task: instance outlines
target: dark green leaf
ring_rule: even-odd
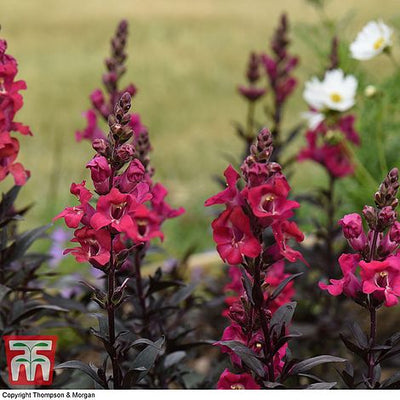
[[[15,361],[18,362],[28,362],[29,364],[29,360],[25,358],[19,358]]]
[[[48,225],[41,227],[25,232],[19,236],[11,246],[7,250],[5,256],[5,262],[7,265],[19,258],[21,258],[29,248],[38,238],[42,237],[47,230],[48,230],[51,225],[49,223]]]
[[[265,374],[263,365],[257,357],[256,353],[241,343],[236,341],[221,341],[217,343],[220,345],[226,346],[229,348],[254,372],[262,378]]]
[[[356,354],[363,359],[366,360],[367,354],[367,349],[363,349],[361,348],[357,345],[344,336],[345,335],[340,334],[340,337],[347,348],[351,351]]]
[[[146,372],[146,368],[142,367],[137,367],[139,368],[132,369],[128,371],[125,375],[123,379],[122,386],[124,389],[128,389],[132,387],[138,380],[139,377],[141,373]]]
[[[387,339],[385,343],[394,346],[400,343],[400,332],[396,332],[396,333],[392,335]]]
[[[271,332],[278,334],[281,332],[283,325],[288,326],[292,319],[297,303],[295,302],[290,302],[285,304],[276,310],[271,319],[270,324],[271,328]]]
[[[6,286],[0,284],[0,303],[7,294],[8,293],[10,292],[10,289]]]
[[[396,373],[384,381],[383,380],[382,385],[381,387],[387,389],[399,389],[400,387],[400,372],[396,372]]]
[[[367,337],[359,325],[356,321],[353,321],[350,326],[350,328],[352,335],[360,348],[366,348],[368,345],[368,341]]]
[[[315,367],[316,366],[327,363],[341,362],[345,362],[347,360],[345,359],[328,355],[321,355],[312,358],[301,361],[295,364],[291,369],[289,374],[292,375],[296,375],[300,373],[305,372]]]
[[[2,200],[0,204],[0,218],[1,220],[8,214],[10,209],[13,205],[16,199],[21,188],[21,186],[13,186],[7,193],[2,195]]]
[[[265,388],[274,389],[279,388],[283,388],[286,387],[282,384],[277,382],[264,381],[263,383],[265,387]]]
[[[171,298],[170,303],[171,306],[175,306],[177,305],[188,298],[193,292],[196,286],[196,284],[190,284],[186,286],[177,291]]]
[[[378,362],[381,362],[387,360],[396,356],[400,354],[400,349],[398,348],[396,348],[389,351],[382,356],[378,358]]]
[[[309,385],[306,389],[321,390],[329,390],[336,386],[337,382],[317,382],[319,383],[314,383]]]
[[[246,271],[243,267],[240,267],[242,276],[243,286],[246,292],[247,296],[250,301],[253,306],[254,304],[254,302],[252,294],[252,287],[253,285]]]
[[[166,356],[164,362],[164,367],[165,369],[169,368],[174,365],[182,361],[186,356],[186,352],[182,351],[178,351],[171,353]]]
[[[132,344],[131,342],[130,347],[133,347],[139,345],[143,345],[145,344],[149,346],[153,346],[157,347],[151,340],[144,338],[143,338],[135,340]]]
[[[46,360],[42,358],[37,358],[33,360],[31,361],[33,362],[46,362]]]
[[[104,382],[102,382],[95,371],[87,364],[82,362],[83,361],[76,360],[72,360],[63,363],[56,366],[55,369],[72,369],[79,370],[83,372],[91,378],[103,388],[107,388],[107,387]]]
[[[149,345],[139,353],[133,361],[132,365],[133,369],[138,370],[138,368],[144,368],[140,373],[137,378],[136,382],[138,382],[145,377],[154,364],[156,359],[161,351],[163,344],[165,340],[163,336],[151,345]]]
[[[276,299],[283,290],[284,290],[288,283],[300,276],[303,275],[303,272],[299,272],[290,276],[281,282],[273,292],[269,298],[270,301],[272,301]]]
[[[177,281],[156,281],[152,280],[154,281],[150,281],[149,289],[147,293],[149,295],[168,288],[173,287],[179,287],[185,285],[181,282]]]
[[[49,305],[37,305],[29,307],[28,307],[21,312],[14,316],[13,321],[12,319],[12,324],[15,324],[26,318],[27,318],[39,312],[44,310],[62,312],[68,312],[68,310],[61,308],[57,306]]]

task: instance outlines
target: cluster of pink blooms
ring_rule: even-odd
[[[305,135],[307,144],[305,148],[301,149],[297,157],[297,161],[312,160],[323,166],[332,178],[342,178],[353,174],[354,167],[348,146],[349,142],[356,146],[360,146],[360,138],[355,128],[355,116],[351,114],[347,115],[340,111],[336,110],[328,110],[325,118],[315,126],[309,128]],[[326,71],[337,69],[339,64],[338,43],[337,37],[333,37],[330,58],[330,63]],[[311,107],[310,107],[310,112],[319,112]]]
[[[130,125],[131,117],[129,113],[131,98],[129,94],[125,93],[115,107],[114,112],[108,118],[110,130],[109,138],[99,138],[93,141],[93,148],[98,152],[87,165],[90,170],[95,193],[99,196],[95,199],[92,192],[87,188],[85,182],[71,185],[71,193],[77,197],[79,205],[67,208],[54,219],[64,218],[67,226],[76,229],[72,241],[78,243],[79,247],[68,249],[64,253],[72,253],[78,262],[90,262],[94,267],[105,270],[110,263],[117,263],[120,268],[126,261],[130,248],[148,243],[152,239],[156,237],[164,238],[160,227],[166,219],[175,217],[183,213],[183,209],[174,210],[164,201],[168,191],[159,183],[153,183],[150,172],[144,166],[137,156],[137,150],[134,143],[127,143],[136,136]]]
[[[375,196],[375,207],[365,206],[363,210],[363,215],[369,230],[365,232],[361,215],[355,213],[347,215],[339,221],[346,239],[355,253],[341,255],[339,262],[343,275],[342,279],[331,279],[330,284],[320,283],[319,286],[334,296],[343,294],[356,300],[361,304],[372,304],[376,307],[383,304],[388,307],[396,305],[400,294],[400,224],[397,220],[397,214],[395,210],[398,204],[396,196],[399,186],[397,169],[392,169],[384,180]]]
[[[222,341],[236,340],[251,348],[257,355],[263,351],[265,339],[257,313],[248,298],[243,283],[242,273],[246,275],[246,279],[255,286],[254,269],[259,267],[263,300],[261,300],[263,312],[269,320],[278,307],[291,300],[294,293],[293,286],[290,282],[277,297],[270,299],[270,295],[277,286],[290,275],[284,272],[285,259],[291,262],[304,259],[301,254],[289,246],[289,239],[300,243],[304,237],[295,222],[289,220],[293,215],[293,210],[299,207],[298,203],[288,199],[290,187],[278,163],[268,161],[272,152],[272,140],[270,132],[264,128],[258,135],[256,144],[251,147],[251,154],[246,158],[241,167],[244,185],[239,174],[230,165],[224,172],[228,186],[225,190],[207,200],[205,205],[225,204],[226,208],[212,223],[213,237],[222,260],[231,266],[229,272],[232,280],[224,289],[232,295],[226,298],[230,309],[225,313],[229,318],[231,324],[224,330]],[[225,370],[218,384],[218,388],[225,388],[229,382],[233,382],[230,388],[254,388],[254,381],[245,374],[237,376]],[[286,346],[282,346],[273,358],[274,367],[277,374],[282,365],[281,361],[286,351]],[[223,352],[229,353],[233,364],[240,368],[242,364],[240,359],[229,347],[221,346]],[[270,232],[269,239],[264,238]],[[239,269],[241,264],[243,272]]]
[[[354,172],[354,166],[351,159],[351,155],[347,146],[347,141],[358,146],[360,143],[360,138],[354,127],[355,119],[353,115],[340,116],[336,115],[330,120],[322,121],[318,126],[313,129],[309,129],[306,133],[307,146],[301,150],[298,156],[298,161],[308,160],[312,160],[323,166],[332,177],[341,178],[350,175]]]
[[[18,132],[24,135],[32,135],[29,127],[14,121],[14,117],[23,105],[23,98],[19,91],[26,89],[26,85],[24,81],[16,81],[15,79],[18,72],[18,66],[16,61],[13,57],[6,53],[7,48],[7,44],[5,40],[0,40],[0,181],[4,180],[10,173],[13,177],[16,185],[20,186],[24,185],[30,174],[29,171],[25,170],[22,164],[16,161],[19,151],[19,141],[15,138],[11,136],[11,132]]]

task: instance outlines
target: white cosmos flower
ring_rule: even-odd
[[[323,114],[318,112],[312,111],[306,111],[308,112],[303,112],[301,113],[301,117],[307,121],[308,125],[308,127],[312,130],[316,129],[318,126],[325,118]]]
[[[376,21],[370,21],[358,34],[355,40],[351,43],[350,48],[351,54],[354,59],[363,60],[367,60],[372,58],[381,53],[392,45],[393,29],[386,25],[380,20]]]
[[[352,75],[345,76],[343,71],[339,69],[334,70],[330,70],[325,73],[324,79],[321,82],[317,77],[313,77],[310,81],[306,82],[303,97],[310,107],[317,111],[333,110],[343,112],[349,109],[354,105],[357,86],[357,79]]]

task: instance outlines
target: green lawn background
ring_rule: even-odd
[[[123,82],[133,81],[139,89],[133,109],[140,113],[145,124],[149,127],[153,147],[152,162],[156,169],[156,178],[170,189],[170,202],[176,206],[183,205],[187,211],[186,215],[168,224],[166,246],[175,253],[181,253],[190,245],[197,242],[199,251],[212,246],[209,224],[212,217],[210,211],[203,208],[204,200],[219,189],[210,177],[217,174],[221,175],[227,164],[224,153],[240,154],[243,147],[233,132],[232,121],[245,119],[246,105],[236,94],[236,85],[244,82],[243,76],[249,50],[267,50],[270,36],[282,11],[287,12],[294,28],[292,51],[301,55],[301,65],[296,74],[300,80],[300,85],[288,110],[288,126],[297,122],[299,112],[306,108],[301,97],[303,81],[319,70],[320,63],[296,33],[296,27],[304,23],[318,23],[319,16],[315,9],[303,0],[156,0],[150,1],[120,0],[113,2],[86,0],[82,1],[28,0],[2,0],[0,7],[1,36],[8,41],[9,51],[19,62],[19,78],[27,81],[28,89],[24,94],[25,106],[16,119],[31,126],[34,138],[22,138],[20,159],[33,175],[21,194],[20,204],[35,202],[35,206],[26,217],[25,227],[32,227],[49,222],[54,215],[75,201],[69,192],[70,182],[77,182],[87,177],[85,166],[93,154],[88,143],[75,143],[74,132],[86,125],[81,113],[89,107],[88,94],[100,85],[104,57],[109,54],[109,40],[120,18],[126,18],[130,25],[128,71]],[[354,13],[350,23],[340,33],[350,41],[366,21],[380,17],[389,22],[398,15],[398,0],[373,1],[357,0],[331,0],[326,10],[328,18],[340,18],[349,13]],[[306,165],[304,169],[292,178],[294,189],[318,182],[321,177],[316,166]],[[378,77],[384,68],[383,60],[378,59],[369,62]]]

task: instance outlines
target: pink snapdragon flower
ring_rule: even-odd
[[[333,296],[337,296],[343,293],[344,294],[349,297],[355,298],[360,291],[362,286],[359,278],[355,274],[358,265],[360,261],[360,254],[342,254],[339,259],[339,263],[341,270],[343,274],[343,278],[339,279],[330,279],[330,285],[320,282],[319,287],[324,290],[327,290],[329,294]]]
[[[269,223],[267,222],[268,226],[273,220],[286,219],[293,216],[292,209],[300,207],[299,203],[287,199],[290,189],[290,187],[284,177],[278,177],[270,184],[266,184],[254,187],[248,190],[247,197],[249,203],[255,216],[262,218],[268,218]]]
[[[30,128],[14,120],[16,113],[23,107],[23,97],[19,92],[26,89],[26,85],[24,81],[16,81],[15,79],[18,72],[18,66],[16,60],[10,55],[6,53],[7,48],[7,44],[5,40],[0,39],[0,181],[4,180],[10,173],[13,176],[15,185],[21,186],[25,184],[31,173],[25,169],[22,164],[16,161],[19,151],[19,143],[17,139],[11,136],[11,132],[15,131],[25,135],[32,135]]]
[[[79,243],[80,247],[71,248],[64,251],[65,254],[71,253],[79,263],[89,262],[94,266],[98,268],[102,268],[110,261],[111,239],[110,233],[107,229],[95,230],[85,226],[79,229],[74,232],[74,237],[71,242]]]
[[[97,230],[108,226],[119,232],[123,232],[133,237],[135,236],[136,232],[132,216],[135,210],[138,206],[138,204],[133,196],[129,194],[122,193],[116,188],[112,188],[108,195],[100,196],[97,204],[96,211],[91,218],[90,223],[93,228]]]
[[[225,211],[212,223],[213,233],[213,238],[217,245],[217,250],[223,260],[232,265],[239,264],[242,262],[244,256],[251,257],[257,257],[261,251],[261,246],[258,240],[253,235],[251,231],[249,219],[243,211],[241,207],[235,207]]]
[[[292,239],[299,243],[304,240],[304,234],[300,230],[297,225],[294,221],[289,221],[285,220],[283,221],[279,221],[272,224],[272,230],[278,247],[281,255],[286,259],[291,262],[295,262],[297,260],[302,260],[306,264],[307,264],[302,255],[299,251],[293,250],[288,244],[289,240]]]
[[[227,188],[221,192],[215,195],[210,198],[205,202],[205,206],[209,206],[217,204],[226,204],[232,206],[236,206],[243,205],[243,200],[239,190],[237,187],[237,183],[240,178],[240,176],[234,169],[230,164],[224,172],[225,179],[226,177]]]
[[[395,305],[399,302],[398,298],[400,295],[400,257],[396,256],[392,256],[382,261],[376,261],[374,260],[370,262],[360,261],[359,265],[361,268],[360,275],[362,279],[362,291],[366,294],[372,294],[377,298],[384,301],[385,306],[390,307]]]
[[[221,342],[228,341],[236,341],[248,346],[251,349],[257,354],[259,354],[262,348],[263,337],[261,331],[259,330],[245,334],[239,324],[233,323],[224,330],[221,340]],[[233,364],[240,366],[243,364],[240,358],[230,347],[226,346],[219,342],[214,343],[221,348],[221,352],[229,354],[231,358]]]
[[[221,375],[217,384],[217,389],[222,390],[239,390],[244,389],[251,390],[260,389],[260,387],[249,373],[237,374],[232,373],[226,368]]]
[[[354,166],[351,160],[350,154],[346,146],[346,139],[358,146],[360,142],[359,137],[353,126],[354,120],[354,116],[342,117],[336,124],[327,127],[326,123],[320,123],[316,128],[308,130],[306,134],[307,147],[300,150],[297,158],[299,161],[312,160],[325,167],[329,174],[336,178],[341,178],[350,175],[354,172]],[[337,138],[330,138],[331,134],[339,134]],[[340,134],[344,135],[341,139]]]
[[[349,214],[343,217],[339,222],[342,227],[344,237],[347,239],[350,245],[354,250],[359,251],[363,251],[367,245],[367,238],[364,232],[361,216],[359,214],[353,213],[354,214]]]
[[[70,189],[71,194],[74,194],[78,199],[81,205],[66,208],[53,219],[53,221],[64,217],[66,225],[70,228],[77,228],[81,222],[86,225],[88,224],[88,218],[90,219],[94,212],[93,207],[88,203],[92,197],[91,193],[85,186],[86,182],[84,181],[80,184],[72,183]]]
[[[291,275],[284,272],[285,260],[292,262],[303,259],[301,253],[291,248],[288,241],[302,242],[304,236],[295,223],[288,220],[293,214],[293,209],[299,207],[298,203],[288,199],[290,187],[278,163],[268,161],[273,151],[271,133],[266,129],[262,129],[258,135],[256,143],[251,146],[250,154],[244,161],[241,167],[243,178],[230,166],[225,170],[227,188],[206,201],[204,205],[224,204],[226,208],[212,223],[213,237],[219,254],[224,261],[232,266],[229,271],[231,282],[224,287],[226,293],[225,302],[230,308],[222,313],[230,319],[230,325],[224,330],[222,341],[238,341],[250,349],[256,354],[262,354],[265,361],[265,375],[273,381],[280,372],[284,363],[283,358],[286,353],[286,344],[278,347],[273,354],[271,350],[275,344],[276,337],[272,338],[266,333],[268,324],[274,312],[294,296],[293,282],[289,282],[282,287],[279,294],[271,295],[277,287]],[[228,353],[236,366],[243,368],[240,357],[229,347],[220,342],[216,342],[223,352]]]
[[[65,254],[71,253],[78,262],[89,262],[92,266],[106,270],[111,261],[116,262],[115,256],[111,258],[110,254],[127,253],[130,249],[140,245],[145,248],[151,240],[157,237],[163,239],[161,228],[162,223],[169,218],[173,218],[183,213],[183,209],[175,210],[164,201],[168,191],[160,184],[154,184],[149,173],[138,158],[136,150],[132,144],[127,144],[125,140],[134,134],[129,125],[131,116],[126,111],[130,106],[130,98],[127,93],[120,100],[115,109],[115,114],[110,116],[110,135],[102,142],[95,142],[92,146],[100,152],[87,165],[91,172],[92,183],[99,197],[94,197],[91,191],[87,189],[85,181],[80,184],[71,184],[71,191],[78,199],[80,204],[66,209],[57,215],[54,219],[64,218],[67,226],[76,229],[72,242],[79,243],[80,247],[66,250]]]
[[[388,307],[396,305],[400,294],[400,258],[398,249],[400,245],[400,224],[397,220],[396,208],[398,204],[397,193],[399,186],[397,168],[393,168],[388,174],[375,194],[375,207],[365,206],[363,210],[363,215],[369,230],[365,233],[361,216],[355,213],[346,215],[339,221],[345,237],[350,245],[356,252],[355,254],[344,254],[338,259],[343,275],[342,279],[331,279],[329,284],[319,282],[320,289],[327,290],[333,297],[342,294],[355,299],[358,303],[363,305],[371,311],[375,310],[383,304]]]
[[[106,135],[98,126],[98,122],[96,113],[92,110],[85,111],[83,114],[87,121],[87,127],[82,131],[77,131],[75,135],[78,142],[82,141],[84,139],[92,141],[96,139],[105,139]]]
[[[25,169],[21,163],[15,161],[18,155],[19,151],[19,143],[17,139],[10,136],[9,132],[2,132],[0,135],[0,181],[4,180],[9,173],[13,176],[16,185],[21,186],[25,184],[31,173]]]

